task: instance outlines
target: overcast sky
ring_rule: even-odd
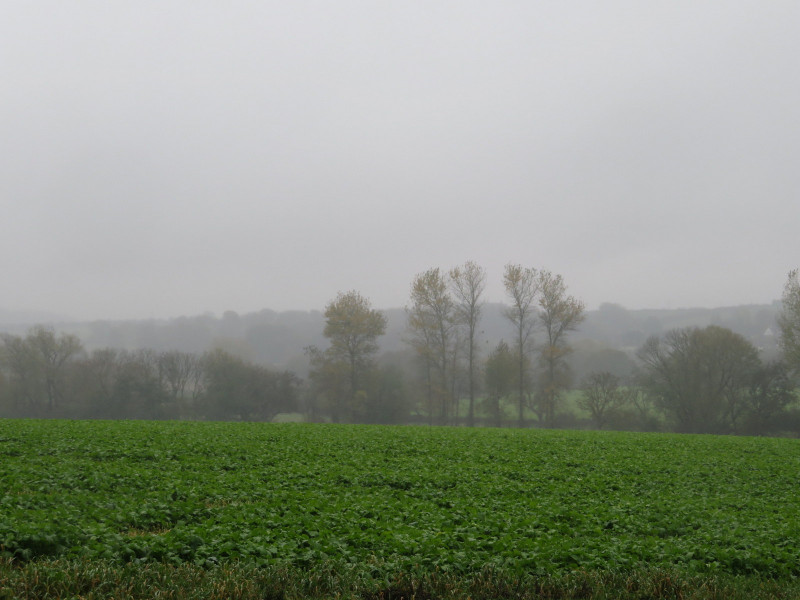
[[[636,309],[767,303],[779,297],[788,270],[800,265],[800,7],[796,0],[627,2],[499,1],[201,1],[11,1],[0,8],[0,204],[2,211],[0,308],[50,310],[85,319],[163,317],[226,311],[320,309],[341,290],[357,289],[380,308],[404,306],[415,273],[474,260],[488,269],[488,300],[503,301],[501,273],[508,262],[562,273],[571,291],[591,308],[608,301]]]

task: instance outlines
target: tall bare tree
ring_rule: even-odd
[[[528,383],[528,372],[533,341],[532,334],[537,324],[536,315],[536,299],[539,291],[540,283],[536,270],[532,268],[525,268],[517,264],[508,264],[505,268],[503,280],[504,286],[511,301],[511,306],[505,311],[505,315],[513,324],[515,331],[514,347],[516,354],[518,370],[518,419],[520,427],[524,425],[524,408]]]
[[[780,343],[785,362],[796,375],[800,373],[800,281],[797,268],[789,272],[782,296],[782,309],[778,316],[778,324],[781,332]]]
[[[585,307],[584,303],[567,294],[566,287],[561,276],[542,269],[538,276],[540,293],[539,302],[540,311],[539,315],[546,337],[539,359],[542,372],[539,382],[540,392],[537,399],[537,405],[548,426],[553,425],[557,403],[562,391],[570,386],[569,368],[566,359],[572,349],[566,342],[567,333],[575,330],[585,317]]]
[[[439,401],[441,421],[448,422],[451,397],[450,373],[455,342],[455,325],[454,302],[449,293],[447,281],[439,268],[432,268],[414,278],[411,289],[411,303],[407,310],[408,319],[409,343],[416,350],[429,374],[429,389],[430,397]]]
[[[484,269],[472,261],[467,261],[464,265],[451,269],[450,274],[451,287],[456,301],[455,308],[455,314],[457,321],[466,330],[465,342],[467,358],[467,376],[469,397],[468,418],[468,426],[474,426],[474,411],[475,399],[478,377],[478,357],[479,347],[477,341],[477,329],[480,321],[483,304],[482,297],[486,284],[486,273]]]

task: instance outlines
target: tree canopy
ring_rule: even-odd
[[[795,374],[800,374],[800,281],[798,277],[798,270],[795,269],[789,273],[784,288],[782,296],[782,309],[778,316],[778,323],[780,330],[780,343],[785,361]]]
[[[312,366],[312,378],[325,396],[335,421],[346,413],[350,416],[364,412],[366,400],[366,376],[379,349],[377,338],[384,334],[387,322],[384,314],[372,308],[369,300],[356,291],[348,291],[337,295],[327,306],[324,314],[326,319],[323,333],[331,345],[323,352],[315,348],[309,349]]]
[[[517,264],[507,264],[504,271],[503,282],[507,295],[511,301],[511,305],[506,309],[505,314],[514,327],[514,349],[517,361],[518,421],[521,427],[524,421],[524,408],[527,398],[530,358],[530,354],[532,350],[532,334],[537,324],[536,315],[536,299],[539,292],[540,281],[536,269],[523,267]]]
[[[650,337],[637,354],[644,367],[642,383],[655,397],[658,404],[673,418],[677,432],[723,432],[735,429],[745,405],[746,395],[753,377],[761,364],[756,348],[742,336],[717,325],[704,328],[689,328],[670,331],[662,338]]]

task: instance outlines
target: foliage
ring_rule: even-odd
[[[782,309],[778,316],[778,324],[781,332],[780,343],[784,359],[796,375],[800,374],[800,280],[798,276],[798,270],[794,269],[788,275],[782,297]]]
[[[468,409],[468,426],[474,426],[475,397],[477,389],[479,349],[477,337],[477,330],[481,317],[483,305],[482,295],[486,285],[486,273],[484,269],[472,261],[468,261],[463,265],[450,270],[450,279],[451,285],[456,302],[455,307],[455,316],[458,324],[466,330],[465,342],[467,351],[467,363],[466,368],[468,383],[469,404]]]
[[[24,338],[2,333],[4,362],[9,372],[16,411],[41,416],[57,413],[64,399],[66,374],[70,361],[79,355],[83,349],[79,339],[75,335],[61,333],[57,336],[52,328],[37,326],[30,330]]]
[[[760,434],[767,434],[770,430],[779,429],[774,422],[795,399],[795,390],[794,385],[789,376],[787,367],[782,362],[772,362],[761,366],[754,372],[751,381],[749,393],[746,397],[747,419],[746,428],[749,433]]]
[[[248,362],[219,350],[204,356],[205,388],[206,392],[203,401],[206,413],[210,418],[220,418],[231,417],[247,421],[269,421],[282,412],[291,412],[296,404],[296,378],[289,372],[278,373]]]
[[[602,343],[584,338],[576,341],[573,346],[573,350],[568,359],[571,372],[576,380],[580,381],[593,372],[609,372],[623,379],[629,379],[633,374],[636,364],[624,351],[611,348]]]
[[[620,386],[620,381],[618,377],[608,372],[590,373],[583,382],[583,393],[578,400],[578,405],[590,413],[594,426],[598,429],[602,429],[613,414],[629,401],[630,393]]]
[[[318,393],[323,395],[335,422],[346,416],[352,421],[363,420],[367,399],[366,378],[373,366],[374,357],[378,351],[377,338],[385,333],[387,320],[384,314],[371,308],[370,301],[354,290],[339,295],[326,306],[325,315],[326,320],[323,333],[331,345],[323,352],[312,346],[307,349],[311,364],[310,376]]]
[[[162,384],[158,371],[158,356],[151,351],[141,350],[134,353],[120,353],[117,358],[116,371],[109,396],[105,399],[109,412],[104,416],[114,418],[165,418],[164,408],[169,400],[168,391]]]
[[[388,424],[403,423],[407,419],[413,402],[407,389],[403,372],[397,367],[390,365],[382,365],[370,371],[367,387],[368,392],[364,416],[364,422],[369,423]]]
[[[326,352],[314,346],[310,346],[304,349],[309,361],[310,398],[307,403],[306,412],[312,419],[323,412],[331,416],[333,422],[339,422],[345,416],[341,413],[348,408],[348,401],[349,385],[346,369],[342,368],[342,364],[332,360]],[[351,397],[349,407],[351,411],[356,409],[353,403],[355,399]]]
[[[532,349],[532,334],[536,324],[536,312],[535,301],[539,291],[540,281],[535,269],[523,267],[517,264],[507,264],[504,272],[503,281],[506,292],[511,300],[511,306],[506,309],[505,314],[514,327],[515,332],[514,347],[517,363],[518,420],[520,426],[524,425],[524,408],[527,397],[530,356]]]
[[[325,309],[326,322],[323,335],[330,340],[330,353],[333,359],[347,364],[351,381],[351,392],[354,393],[359,390],[357,377],[361,371],[368,367],[372,359],[378,350],[376,339],[386,331],[386,317],[380,312],[371,308],[371,303],[357,292],[352,291],[340,294]]]
[[[710,326],[703,329],[693,328],[670,331],[663,338],[651,337],[637,353],[644,366],[643,384],[675,421],[677,431],[684,432],[724,432],[736,429],[746,406],[746,395],[752,378],[760,364],[758,353],[754,346],[743,337],[727,329],[715,326]]]
[[[503,417],[503,412],[500,403],[501,399],[509,395],[513,390],[516,380],[518,362],[514,354],[505,342],[501,340],[487,358],[485,366],[485,384],[487,395],[484,405],[488,413],[493,420],[495,425],[499,426]]]
[[[2,365],[9,374],[7,382],[0,376],[0,414],[8,416],[128,419],[159,419],[192,418],[269,420],[278,412],[295,410],[297,379],[290,372],[275,372],[219,350],[200,356],[174,351],[158,352],[147,349],[130,352],[108,348],[96,350],[87,356],[74,336],[55,336],[52,331],[36,328],[26,338],[4,335]]]
[[[441,423],[446,423],[449,419],[453,397],[454,368],[456,347],[456,319],[454,301],[449,292],[447,280],[439,268],[432,268],[416,276],[411,285],[411,303],[407,310],[408,321],[407,326],[409,344],[413,347],[421,360],[425,375],[429,410],[438,405]]]
[[[567,294],[562,276],[544,270],[539,273],[539,288],[540,292],[539,303],[540,310],[539,317],[542,323],[546,339],[541,349],[539,359],[541,370],[536,405],[540,418],[549,426],[553,426],[559,394],[570,387],[571,379],[568,365],[566,359],[571,352],[571,348],[566,342],[567,333],[575,330],[585,317],[585,308],[584,303]]]
[[[317,572],[332,564],[335,572],[387,582],[404,573],[421,579],[436,573],[469,578],[496,571],[508,580],[530,577],[561,577],[574,572],[608,573],[640,570],[674,572],[681,578],[697,576],[743,576],[789,580],[800,576],[800,507],[796,498],[798,448],[795,440],[758,438],[523,430],[350,426],[248,423],[50,421],[0,421],[0,557],[20,563],[43,560],[106,561],[113,563],[196,565],[212,570],[229,565]]]

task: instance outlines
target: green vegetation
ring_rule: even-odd
[[[473,261],[447,271],[434,267],[414,277],[404,327],[391,327],[389,319],[356,290],[338,294],[327,306],[319,328],[327,347],[305,345],[305,355],[293,370],[276,370],[253,361],[250,331],[234,312],[224,316],[226,334],[200,355],[174,349],[141,348],[132,352],[109,347],[87,351],[77,336],[41,326],[34,327],[23,337],[0,332],[0,418],[165,419],[270,422],[290,413],[298,420],[321,423],[477,425],[695,433],[800,436],[800,408],[797,391],[799,369],[793,353],[800,293],[796,273],[790,273],[779,318],[780,341],[769,327],[747,337],[719,324],[671,329],[640,340],[643,330],[624,338],[625,352],[586,340],[574,349],[571,335],[590,321],[580,300],[570,296],[560,274],[508,264],[502,281],[512,304],[488,317],[497,337],[499,320],[512,341],[490,346],[484,324],[486,272]],[[600,311],[620,327],[629,327],[631,318],[624,309],[607,306]],[[393,328],[396,348],[381,353],[382,339]]]
[[[385,332],[386,318],[382,313],[372,308],[368,300],[355,291],[341,293],[326,306],[324,336],[330,341],[330,345],[324,352],[313,346],[306,349],[311,364],[310,379],[312,383],[312,393],[313,403],[322,405],[335,421],[363,422],[380,411],[380,403],[375,400],[381,395],[369,383],[382,378],[375,376],[374,357],[379,348],[376,339]],[[372,393],[368,395],[366,390],[371,387]],[[365,402],[370,396],[374,402]]]
[[[150,349],[128,352],[111,348],[99,349],[87,354],[77,336],[65,334],[56,335],[53,329],[37,326],[21,337],[0,333],[0,416],[21,418],[190,419],[268,421],[281,413],[296,410],[299,380],[292,372],[276,372],[219,349],[209,351],[200,356],[177,351],[156,352]]]
[[[491,597],[534,597],[537,589],[561,590],[541,597],[735,597],[733,590],[748,590],[747,598],[800,595],[800,501],[797,496],[800,447],[795,440],[758,438],[555,431],[239,423],[57,421],[5,421],[0,424],[0,598],[44,594],[29,586],[50,581],[51,596],[124,597],[124,589],[165,589],[165,597],[193,597],[174,583],[181,580],[205,597],[230,597],[236,584],[248,589],[240,597],[329,597],[339,593],[353,597]],[[59,580],[58,572],[76,574]]]

